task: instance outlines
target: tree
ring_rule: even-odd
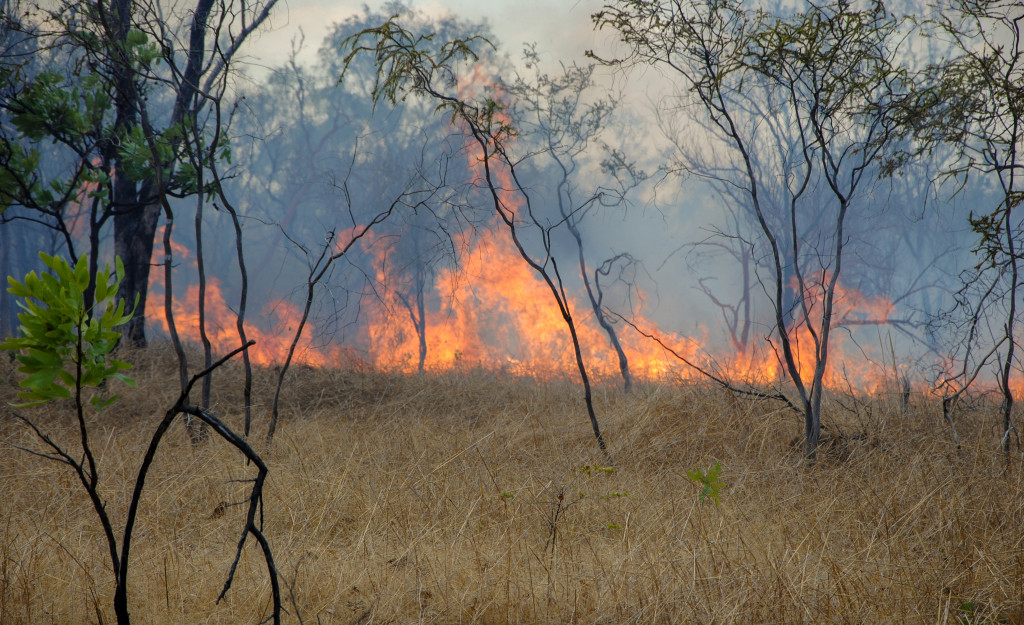
[[[125,273],[120,296],[129,301],[139,298],[140,309],[125,329],[126,339],[139,346],[146,345],[145,314],[153,247],[160,217],[173,222],[172,199],[212,192],[214,187],[198,188],[210,155],[227,158],[226,136],[216,125],[224,120],[215,111],[230,91],[231,65],[247,37],[265,22],[277,0],[253,4],[199,0],[188,11],[168,8],[155,1],[99,0],[83,3],[63,0],[55,5],[27,6],[5,25],[36,48],[30,55],[5,55],[0,65],[0,110],[4,112],[0,151],[0,207],[22,206],[62,234],[72,259],[78,255],[67,217],[74,207],[85,205],[89,256],[96,274],[101,235],[112,224],[114,254],[124,259]],[[222,142],[215,150],[206,149],[213,137]],[[94,285],[85,293],[88,301]]]
[[[1013,433],[1014,379],[1020,373],[1019,330],[1022,315],[1018,300],[1024,286],[1021,262],[1024,257],[1024,225],[1019,209],[1024,199],[1024,59],[1023,18],[1019,3],[1002,0],[951,0],[934,6],[933,33],[951,46],[950,58],[937,60],[926,69],[927,82],[906,109],[908,127],[927,151],[951,146],[954,153],[942,177],[952,183],[957,194],[965,189],[971,175],[980,176],[987,188],[990,208],[971,211],[970,224],[977,237],[977,265],[962,274],[963,287],[957,294],[957,309],[947,318],[955,335],[951,357],[958,366],[939,381],[944,391],[944,416],[952,423],[950,409],[988,367],[994,367],[1000,395],[1001,446],[1008,452]]]
[[[524,55],[526,69],[536,69],[532,81],[520,76],[505,88],[511,99],[507,111],[517,127],[517,142],[537,145],[537,151],[521,161],[520,168],[529,167],[534,177],[541,178],[550,170],[554,185],[537,185],[536,195],[543,196],[543,188],[554,187],[554,197],[546,201],[558,208],[551,229],[563,224],[575,243],[579,274],[596,321],[605,333],[616,355],[625,390],[630,391],[633,382],[628,360],[611,319],[605,311],[599,278],[602,267],[606,276],[611,266],[598,266],[592,278],[588,265],[582,229],[584,218],[596,208],[606,209],[624,206],[628,192],[646,180],[646,174],[620,152],[604,143],[602,134],[611,124],[617,102],[614,97],[602,97],[592,101],[594,65],[564,67],[561,74],[551,75],[541,72],[536,48],[528,47]],[[595,165],[608,183],[587,188],[586,176],[594,172],[586,170],[595,143],[602,149],[603,158]]]
[[[856,215],[874,178],[874,164],[883,162],[894,148],[898,127],[894,107],[908,89],[907,71],[898,61],[898,44],[905,31],[904,21],[888,13],[879,1],[857,6],[843,2],[772,14],[763,10],[751,10],[732,0],[629,0],[610,5],[592,17],[596,27],[616,30],[629,53],[620,65],[657,65],[678,78],[734,163],[727,169],[695,172],[735,187],[746,199],[757,223],[757,236],[766,256],[768,272],[758,276],[773,309],[773,341],[797,394],[804,425],[807,457],[815,458],[821,427],[821,405],[839,278],[842,272],[850,217]],[[777,197],[767,192],[773,181],[779,181]],[[776,121],[766,127],[764,118]]]
[[[541,216],[530,185],[523,182],[521,175],[527,169],[512,150],[519,131],[500,100],[500,89],[491,91],[476,101],[458,90],[458,63],[479,60],[473,46],[487,41],[477,37],[447,41],[435,48],[431,43],[434,35],[417,35],[404,28],[393,17],[379,27],[367,29],[348,38],[344,44],[348,52],[345,58],[346,67],[366,53],[374,60],[376,71],[370,94],[375,104],[386,102],[394,104],[410,95],[422,96],[437,110],[447,112],[450,120],[464,128],[480,171],[480,184],[496,217],[504,227],[520,257],[544,283],[551,294],[569,333],[574,357],[584,390],[584,397],[592,430],[600,449],[606,452],[606,444],[594,410],[591,384],[564,278],[555,256],[554,237],[564,218],[551,221]],[[600,200],[598,195],[581,202],[576,212]]]
[[[140,465],[120,537],[115,534],[114,521],[100,491],[100,465],[90,443],[90,411],[112,406],[118,397],[106,395],[116,379],[134,385],[133,381],[121,372],[132,366],[110,356],[120,340],[119,328],[127,323],[133,313],[115,296],[125,272],[119,258],[113,274],[108,267],[95,274],[89,272],[89,260],[83,255],[73,267],[62,258],[41,254],[43,264],[50,270],[39,275],[30,271],[22,283],[10,277],[10,293],[22,299],[19,336],[0,343],[0,349],[13,351],[25,376],[19,383],[25,390],[18,395],[28,401],[15,407],[24,408],[61,399],[73,400],[80,453],[43,431],[33,420],[15,411],[14,416],[32,430],[40,444],[40,449],[12,445],[20,450],[66,465],[76,475],[92,504],[109,551],[111,569],[115,583],[113,606],[117,624],[129,625],[128,585],[131,543],[145,481],[163,437],[178,414],[191,415],[203,421],[258,469],[249,497],[246,519],[234,560],[218,601],[228,593],[247,538],[252,536],[262,549],[273,594],[273,623],[280,623],[281,607],[279,580],[270,545],[262,531],[262,525],[263,487],[269,469],[247,443],[206,409],[189,404],[188,396],[195,383],[252,343],[242,346],[187,381],[178,397],[159,423]],[[84,293],[90,283],[94,285],[94,306],[87,306]]]

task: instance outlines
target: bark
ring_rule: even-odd
[[[123,260],[125,274],[118,295],[130,304],[138,299],[138,308],[132,320],[125,328],[125,336],[132,345],[145,347],[145,303],[154,232],[159,215],[159,206],[146,206],[139,204],[138,184],[125,175],[115,173],[112,188],[113,201],[115,254]],[[104,20],[104,25],[110,38],[111,60],[115,90],[115,133],[119,136],[127,134],[138,122],[138,101],[133,69],[125,60],[124,50],[126,38],[131,23],[132,5],[131,0],[112,0]],[[114,172],[122,172],[126,169],[115,144],[106,146],[105,160],[114,164]],[[102,1],[98,9],[104,10]]]
[[[587,294],[597,321],[608,337],[611,345],[616,354],[620,373],[623,380],[623,388],[626,393],[631,392],[633,381],[627,356],[620,342],[615,328],[607,318],[602,305],[603,295],[598,277],[600,268],[595,270],[593,285],[590,281],[583,246],[582,236],[574,220],[567,219],[566,224],[577,243],[578,259],[581,274]]]
[[[1009,259],[1010,272],[1009,309],[1005,326],[1006,338],[1006,352],[1000,375],[1000,384],[1003,397],[1001,406],[1002,426],[1002,449],[1008,455],[1011,448],[1010,435],[1013,428],[1012,421],[1012,413],[1015,399],[1011,384],[1015,354],[1015,325],[1017,321],[1016,310],[1019,280],[1018,257],[1015,247],[1015,242],[1012,216],[1013,212],[1011,201],[1007,198],[1004,222],[1004,230],[1007,234],[1006,239],[1007,254]]]
[[[165,194],[166,177],[158,176],[139,182],[115,174],[114,189],[114,231],[115,253],[120,256],[125,267],[125,277],[118,295],[130,303],[139,298],[136,313],[126,328],[125,336],[132,345],[146,347],[146,306],[152,256],[161,207],[160,197]],[[198,0],[193,13],[186,67],[177,90],[170,126],[182,124],[188,117],[194,117],[204,58],[208,21],[213,5],[213,0]],[[144,97],[134,84],[134,68],[119,59],[115,59],[117,127],[125,132],[137,123],[139,112],[147,106]],[[132,5],[130,0],[114,0],[111,4],[111,29],[115,50],[123,46],[130,25]]]
[[[125,338],[135,347],[145,347],[147,343],[145,331],[146,317],[146,307],[152,254],[161,207],[157,204],[150,204],[116,214],[114,220],[115,254],[121,257],[125,270],[125,276],[118,295],[130,304],[139,298],[135,314],[125,330]]]

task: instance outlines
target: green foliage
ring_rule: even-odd
[[[11,205],[18,201],[21,189],[21,181],[29,181],[26,185],[35,192],[40,202],[45,205],[53,200],[52,192],[47,189],[42,188],[35,176],[38,167],[40,155],[36,149],[27,149],[18,143],[0,142],[0,158],[7,166],[0,169],[0,214]]]
[[[979,241],[973,251],[983,258],[976,267],[977,270],[983,267],[997,268],[1003,255],[1009,253],[1009,244],[1003,237],[1016,235],[1012,232],[1007,233],[1006,226],[1014,210],[1024,202],[1024,192],[1008,190],[999,206],[990,212],[981,214],[977,216],[972,211],[969,217],[969,222],[973,231],[979,236]]]
[[[340,46],[348,52],[343,60],[339,84],[343,81],[353,62],[362,53],[370,53],[375,61],[375,75],[371,93],[374,109],[382,100],[394,105],[405,100],[410,93],[424,95],[435,101],[435,112],[449,112],[452,123],[462,119],[481,132],[489,142],[498,143],[517,134],[502,104],[491,98],[484,98],[475,105],[449,93],[443,93],[437,90],[456,85],[456,65],[463,61],[476,62],[480,57],[474,46],[481,44],[494,49],[494,44],[484,37],[474,36],[447,41],[439,46],[434,42],[434,34],[417,35],[398,24],[398,15],[394,15],[380,27],[366,29],[345,39]]]
[[[720,496],[719,490],[726,484],[718,480],[721,470],[721,464],[719,461],[705,473],[700,467],[691,470],[686,473],[687,477],[702,487],[699,497],[700,501],[703,501],[709,497],[713,500],[716,506],[719,506]]]
[[[434,35],[416,35],[397,24],[398,15],[394,15],[379,27],[366,29],[344,40],[341,45],[349,50],[342,62],[342,71],[338,81],[342,82],[354,59],[362,52],[371,52],[376,64],[376,73],[371,93],[375,107],[382,99],[394,104],[405,99],[409,93],[430,88],[436,77],[445,83],[454,84],[455,80],[453,65],[460,61],[476,61],[480,58],[472,46],[477,42],[482,42],[493,48],[493,44],[485,38],[477,36],[445,42],[439,48],[433,43]],[[458,101],[447,99],[438,104],[438,109],[457,105]]]
[[[189,144],[196,121],[186,114],[184,121],[148,133],[138,122],[118,125],[113,100],[121,75],[150,76],[168,52],[156,43],[153,35],[136,29],[129,30],[121,43],[88,31],[87,26],[102,24],[101,17],[84,8],[84,26],[67,34],[76,52],[67,57],[55,52],[38,60],[3,59],[0,63],[0,83],[9,85],[0,99],[0,107],[11,123],[0,132],[0,212],[13,205],[40,210],[59,221],[66,207],[78,201],[76,195],[86,188],[94,188],[91,197],[111,196],[112,169],[116,160],[120,174],[136,182],[161,176],[163,189],[182,195],[217,191],[211,184],[199,189],[196,167],[183,153],[190,146],[198,153],[192,160],[202,163],[209,157],[231,162],[229,139],[224,132],[211,149],[202,135]],[[145,102],[160,82],[155,80],[141,80],[136,86],[140,100]],[[77,164],[72,170],[62,165],[67,160]],[[102,64],[84,59],[107,59]]]
[[[131,29],[127,34],[124,42],[127,54],[134,61],[135,65],[141,68],[148,68],[161,60],[161,52],[158,46],[150,41],[147,33],[136,29]]]
[[[72,397],[78,388],[99,387],[113,377],[134,387],[134,382],[119,371],[130,369],[131,364],[109,357],[120,339],[119,327],[131,320],[132,312],[126,312],[123,299],[112,305],[125,271],[119,258],[116,262],[116,273],[112,277],[109,266],[96,275],[95,297],[96,307],[86,310],[83,294],[89,286],[90,278],[87,259],[83,254],[73,269],[65,259],[40,253],[41,260],[52,272],[38,275],[33,271],[25,276],[24,283],[9,276],[10,294],[23,299],[18,303],[24,312],[19,313],[19,335],[0,344],[0,349],[18,351],[19,371],[27,375],[19,384],[26,390],[18,394],[26,402],[17,406],[41,405],[56,399]],[[96,407],[104,407],[116,401],[117,395],[106,397],[102,393],[91,400]]]
[[[81,95],[78,88],[67,89],[62,75],[53,71],[44,71],[37,76],[35,80],[25,88],[22,94],[24,110],[12,116],[12,123],[24,137],[34,141],[41,141],[52,136],[79,135],[88,131],[88,116],[79,106]]]
[[[0,106],[10,117],[10,132],[0,133],[0,162],[4,163],[0,176],[0,211],[12,205],[20,205],[58,214],[86,184],[106,181],[110,176],[96,168],[100,159],[100,145],[112,137],[113,108],[108,86],[99,74],[87,71],[84,66],[75,65],[70,76],[51,70],[43,71],[28,79],[22,68],[8,69],[0,75],[10,80],[13,87]],[[44,174],[54,169],[48,160],[61,151],[72,153],[78,164],[69,175],[55,177],[47,181]]]

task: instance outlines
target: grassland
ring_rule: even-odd
[[[1021,454],[1000,455],[993,414],[982,410],[960,417],[961,447],[953,444],[934,400],[916,396],[907,415],[886,397],[834,400],[827,406],[825,444],[820,461],[810,466],[800,455],[798,416],[775,404],[743,400],[704,386],[647,383],[628,396],[611,386],[598,389],[598,413],[610,444],[610,461],[597,451],[577,387],[568,382],[535,383],[480,372],[406,377],[369,372],[304,369],[290,377],[279,434],[271,446],[263,442],[273,371],[258,371],[255,447],[270,466],[264,523],[283,578],[287,623],[353,624],[388,623],[1024,623],[1024,480]],[[260,623],[269,613],[270,591],[260,555],[250,547],[225,602],[216,603],[240,534],[243,497],[254,469],[218,440],[195,450],[179,424],[158,454],[133,548],[129,598],[134,621],[141,624]],[[111,623],[113,584],[105,545],[81,486],[64,466],[0,445],[0,624]],[[173,363],[157,353],[137,357],[139,386],[92,423],[105,500],[115,519],[122,523],[138,462],[156,421],[174,398]],[[215,409],[241,431],[239,371],[231,370],[217,376]],[[75,435],[68,413],[57,407],[22,411],[73,449]],[[704,499],[686,471],[722,464],[720,506]],[[0,414],[0,438],[24,446],[38,445],[5,406]],[[4,359],[1,401],[13,399],[16,375]]]

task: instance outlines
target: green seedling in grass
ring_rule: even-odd
[[[116,296],[125,271],[119,258],[113,276],[108,266],[91,280],[87,257],[82,256],[73,268],[66,260],[40,253],[41,260],[52,273],[28,273],[22,283],[11,277],[9,292],[20,299],[19,335],[0,344],[0,349],[14,351],[26,377],[20,381],[22,406],[35,406],[62,399],[73,399],[81,453],[74,452],[47,434],[27,416],[12,413],[35,433],[45,452],[8,442],[17,449],[64,464],[73,471],[90,499],[107,544],[115,586],[113,599],[114,621],[120,625],[130,625],[128,582],[131,543],[145,482],[161,440],[177,416],[184,413],[201,419],[218,435],[241,452],[260,471],[252,481],[244,532],[218,601],[222,600],[231,587],[241,554],[250,535],[262,545],[273,597],[273,623],[280,624],[281,598],[279,579],[269,544],[256,520],[258,510],[263,511],[263,486],[269,469],[243,438],[237,435],[213,414],[188,402],[189,392],[195,384],[232,357],[252,345],[251,341],[231,352],[183,384],[180,395],[156,427],[138,471],[119,541],[114,528],[115,518],[109,513],[100,485],[99,464],[90,444],[90,429],[84,409],[83,388],[92,387],[100,391],[90,400],[97,409],[112,404],[118,396],[105,396],[106,382],[115,378],[134,386],[134,382],[120,372],[132,367],[127,363],[110,357],[121,337],[118,329],[131,319],[132,313],[125,313],[125,303]],[[85,294],[93,287],[95,306],[87,306]],[[97,607],[97,620],[104,620]]]
[[[718,462],[705,473],[700,467],[691,470],[686,473],[687,477],[702,487],[699,496],[701,502],[710,497],[718,507],[720,500],[720,490],[725,484],[718,480],[721,470],[721,463]]]

